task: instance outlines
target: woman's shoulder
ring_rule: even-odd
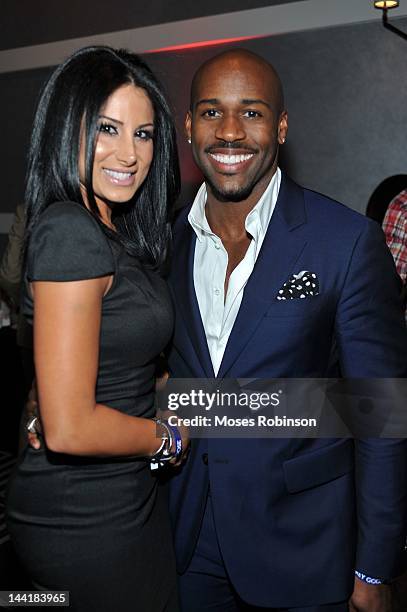
[[[107,238],[99,224],[85,207],[78,203],[74,202],[61,201],[50,204],[41,215],[36,224],[29,239],[27,258],[27,275],[30,280],[79,280],[87,278],[93,278],[114,273],[115,267],[114,257]]]
[[[39,237],[37,235],[58,234],[62,237],[67,236],[73,242],[81,241],[85,237],[88,239],[97,239],[107,244],[107,236],[103,231],[101,226],[89,210],[83,205],[73,201],[58,201],[48,205],[46,209],[42,212],[37,220],[32,232],[32,237]]]
[[[93,226],[101,230],[96,220],[85,206],[75,201],[57,201],[48,205],[46,209],[41,214],[37,222],[36,227],[50,221],[57,224],[62,223],[67,220],[73,223],[77,222],[81,224],[86,224],[89,226]]]

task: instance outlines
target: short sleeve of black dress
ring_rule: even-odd
[[[26,262],[26,281],[52,281],[63,282],[90,279],[111,275],[115,272],[115,262],[108,240],[97,222],[87,210],[79,204],[74,202],[58,202],[49,206],[41,216],[30,237],[28,247]],[[26,283],[23,298],[23,305],[24,313],[28,319],[32,319],[33,303]]]

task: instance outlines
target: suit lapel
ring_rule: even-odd
[[[283,174],[278,199],[263,244],[254,268],[245,288],[241,306],[226,347],[218,376],[223,378],[228,373],[234,363],[245,347],[272,303],[276,298],[278,291],[292,273],[294,265],[304,248],[306,242],[302,231],[294,231],[306,222],[303,191]]]
[[[200,314],[193,281],[193,266],[196,240],[196,236],[188,221],[185,219],[174,238],[175,245],[172,265],[171,282],[174,293],[174,298],[177,308],[177,316],[181,316],[183,320],[197,357],[203,371],[201,375],[210,378],[214,377],[213,369],[207,344],[206,337]]]

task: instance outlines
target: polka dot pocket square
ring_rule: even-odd
[[[284,284],[278,292],[277,296],[277,300],[284,300],[301,299],[313,297],[319,294],[319,284],[317,276],[315,273],[308,271],[302,271],[297,274],[293,274]]]

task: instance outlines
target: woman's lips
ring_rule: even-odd
[[[111,170],[112,169],[103,168],[103,171],[110,181],[116,185],[129,186],[133,184],[135,176],[135,172]]]

